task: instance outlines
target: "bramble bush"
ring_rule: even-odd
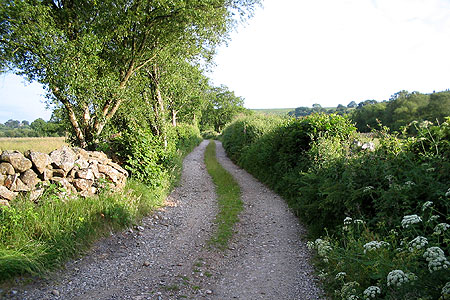
[[[132,177],[150,186],[159,186],[172,171],[176,166],[180,164],[181,153],[188,153],[201,142],[201,137],[198,127],[186,124],[178,124],[178,127],[168,127],[166,134],[167,143],[165,144],[163,138],[155,135],[150,128],[140,127],[134,127],[123,130],[120,135],[107,144],[103,145],[104,152],[114,153],[118,160],[122,161],[125,167],[130,173]]]
[[[364,149],[354,142],[362,138],[345,119],[315,115],[304,119],[287,121],[265,133],[244,147],[234,150],[239,164],[283,196],[301,219],[309,228],[310,237],[319,238],[308,245],[317,250],[317,263],[327,294],[336,299],[450,299],[449,248],[450,146],[449,117],[444,123],[434,126],[429,122],[413,123],[415,135],[411,137],[401,133],[391,133],[385,126],[373,133],[375,149]]]

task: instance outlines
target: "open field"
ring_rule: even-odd
[[[296,109],[294,108],[277,108],[273,109],[249,109],[254,112],[259,113],[273,115],[287,115],[290,111],[294,111]]]
[[[18,150],[24,152],[31,149],[39,152],[48,153],[62,146],[62,145],[66,145],[65,137],[41,137],[39,138],[0,138],[0,151],[7,150]]]

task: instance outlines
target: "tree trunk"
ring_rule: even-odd
[[[163,99],[160,91],[159,78],[159,72],[158,68],[155,64],[149,73],[150,77],[152,80],[151,88],[152,90],[152,96],[154,97],[155,107],[155,112],[156,124],[161,137],[162,137],[164,143],[164,147],[167,148],[167,135],[165,125],[166,127],[165,109]]]
[[[58,88],[54,88],[52,91],[55,97],[63,104],[67,111],[70,123],[71,123],[73,128],[80,147],[85,148],[87,147],[87,143],[81,127],[78,121],[72,105],[69,100],[62,96],[59,92]]]
[[[179,112],[174,109],[172,109],[172,126],[175,127],[177,126],[177,114]]]

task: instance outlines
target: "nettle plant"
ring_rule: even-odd
[[[419,299],[426,300],[437,299],[441,300],[450,299],[450,263],[449,258],[450,230],[450,217],[434,208],[434,202],[428,201],[421,206],[421,211],[416,214],[404,216],[400,224],[394,229],[386,228],[385,224],[379,223],[376,233],[368,228],[365,221],[346,217],[336,240],[328,236],[308,243],[308,248],[317,250],[318,265],[321,269],[319,276],[323,279],[326,286],[335,299]],[[450,199],[450,187],[444,194],[442,202],[447,203]]]

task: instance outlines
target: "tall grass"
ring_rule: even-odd
[[[4,150],[18,150],[24,152],[31,149],[39,152],[48,153],[54,150],[59,148],[64,145],[66,145],[65,138],[63,137],[39,137],[33,138],[0,138],[0,152]]]
[[[224,249],[228,243],[233,234],[233,227],[239,220],[238,215],[243,209],[243,203],[241,199],[241,191],[239,186],[230,173],[227,172],[218,162],[216,158],[216,145],[214,141],[211,140],[205,151],[205,161],[206,167],[214,182],[218,199],[219,211],[216,217],[217,230],[211,239],[210,243],[220,249]]]
[[[130,180],[123,192],[119,193],[104,192],[97,197],[65,199],[60,197],[56,186],[51,187],[41,201],[37,205],[22,197],[13,202],[10,207],[6,207],[0,210],[0,280],[24,273],[41,274],[50,269],[57,267],[69,257],[79,256],[98,238],[113,230],[129,226],[153,209],[163,204],[167,185],[152,189],[136,181]]]

